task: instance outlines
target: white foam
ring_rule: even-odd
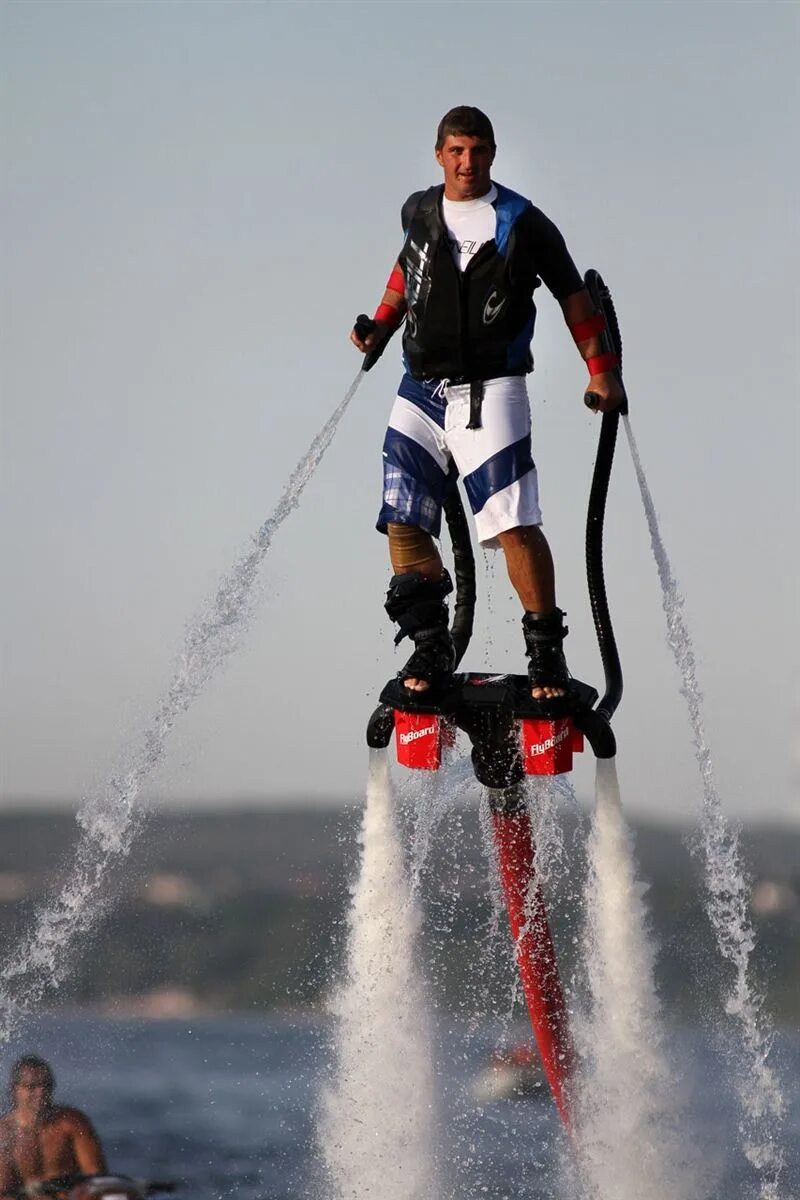
[[[416,940],[421,918],[404,863],[403,848],[396,823],[387,752],[372,749],[361,839],[363,855],[350,909],[345,979],[329,1004],[334,1020],[334,1065],[331,1083],[323,1090],[318,1133],[322,1156],[335,1200],[437,1200],[434,1146],[437,1130],[433,1068],[433,1039],[426,995],[416,964]]]
[[[591,1004],[590,1012],[573,1023],[581,1063],[574,1108],[582,1185],[588,1195],[604,1200],[698,1200],[702,1193],[684,1118],[681,1088],[670,1065],[670,1054],[655,986],[655,951],[648,925],[643,886],[636,878],[632,841],[621,808],[614,759],[597,761],[596,802],[589,838],[583,954]]]

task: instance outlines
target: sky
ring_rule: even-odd
[[[499,147],[493,177],[528,196],[558,224],[581,271],[596,266],[611,285],[622,327],[631,418],[694,640],[717,779],[726,809],[737,818],[800,822],[797,414],[797,7],[787,3],[208,3],[39,1],[0,8],[2,183],[2,806],[73,804],[100,787],[148,722],[172,674],[185,628],[274,506],[293,467],[352,381],[360,362],[347,337],[356,313],[373,310],[400,245],[399,209],[408,194],[440,180],[432,149],[438,120],[453,104],[476,104],[492,116]],[[382,606],[389,575],[385,542],[373,529],[380,500],[382,435],[401,371],[395,343],[361,387],[320,469],[265,560],[259,606],[240,651],[180,721],[149,795],[153,805],[358,801],[365,779],[364,727],[382,684],[402,665]],[[615,721],[623,802],[641,818],[692,821],[701,793],[641,505],[625,441],[620,444],[607,517],[607,585],[625,673],[625,696]],[[569,613],[568,663],[579,678],[601,679],[583,576],[583,524],[598,424],[582,403],[585,374],[553,298],[541,291],[531,395],[545,529],[555,552],[560,605]],[[466,667],[523,670],[519,614],[500,558],[479,554],[479,624]],[[582,796],[591,788],[591,763],[584,758],[573,777]]]

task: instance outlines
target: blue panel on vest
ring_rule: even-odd
[[[516,371],[523,367],[529,367],[530,363],[529,355],[531,342],[533,337],[536,312],[535,307],[529,320],[522,329],[509,344],[507,350],[507,367],[510,372]]]
[[[474,514],[479,513],[492,495],[520,479],[534,467],[531,450],[531,438],[529,434],[517,442],[508,446],[490,458],[474,471],[464,476],[463,482]]]
[[[495,238],[498,254],[504,254],[513,225],[526,208],[531,207],[530,201],[500,184],[495,183],[498,195],[495,205],[497,220]]]

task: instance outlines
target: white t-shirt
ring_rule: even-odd
[[[496,227],[496,212],[492,204],[497,198],[497,189],[493,184],[487,194],[474,200],[454,201],[443,197],[443,215],[449,242],[456,265],[463,272],[471,260],[484,244],[495,237]]]

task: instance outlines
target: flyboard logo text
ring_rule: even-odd
[[[399,740],[401,745],[406,745],[422,738],[436,733],[436,724],[431,725],[417,730],[413,730],[399,735]]]
[[[538,756],[559,745],[569,738],[570,734],[570,727],[566,726],[550,737],[541,742],[531,745],[528,751],[529,756]]]

